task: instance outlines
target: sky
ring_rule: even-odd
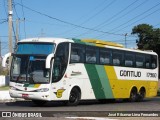
[[[15,41],[16,22],[15,21],[19,18],[19,24],[18,28],[19,32],[19,39],[22,39],[36,37],[47,37],[70,38],[77,38],[81,39],[88,38],[97,39],[119,43],[125,45],[125,34],[126,38],[127,48],[135,48],[136,44],[137,36],[131,34],[133,27],[140,24],[147,24],[152,25],[155,29],[160,27],[160,0],[12,0],[13,2],[13,41]],[[8,49],[8,20],[7,22],[8,16],[8,0],[0,0],[0,38],[2,42],[2,55],[6,54],[9,50]]]

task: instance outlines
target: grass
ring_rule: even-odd
[[[2,86],[1,88],[0,86],[0,91],[7,90],[9,90],[9,86]]]

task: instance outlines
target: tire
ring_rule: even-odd
[[[136,101],[140,102],[144,100],[146,94],[145,90],[141,90],[138,95],[138,100]]]
[[[131,89],[133,90],[131,91],[129,101],[132,102],[136,102],[138,97],[137,91],[135,89]]]
[[[67,105],[71,106],[75,106],[79,104],[81,96],[81,95],[80,91],[76,88],[73,88],[71,91],[69,98],[68,102],[67,100]]]
[[[38,106],[42,106],[47,103],[47,101],[39,100],[32,100],[33,103]]]

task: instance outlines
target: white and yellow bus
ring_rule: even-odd
[[[157,95],[158,83],[158,57],[156,53],[151,51],[143,51],[124,48],[119,44],[99,40],[87,39],[74,39],[52,38],[32,38],[30,39],[25,39],[18,42],[17,47],[14,53],[6,55],[4,59],[3,64],[4,64],[7,57],[11,55],[12,57],[12,63],[10,69],[10,88],[9,92],[11,97],[16,98],[21,98],[28,99],[32,100],[35,104],[41,105],[48,101],[66,101],[70,105],[77,105],[80,100],[95,100],[118,99],[127,99],[131,101],[142,101],[146,97],[153,97]]]

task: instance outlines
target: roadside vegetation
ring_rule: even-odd
[[[7,68],[3,68],[0,60],[0,75],[6,75],[4,76],[8,75],[9,72]]]
[[[0,86],[0,91],[7,90],[9,90],[9,86],[2,86],[1,88]]]

